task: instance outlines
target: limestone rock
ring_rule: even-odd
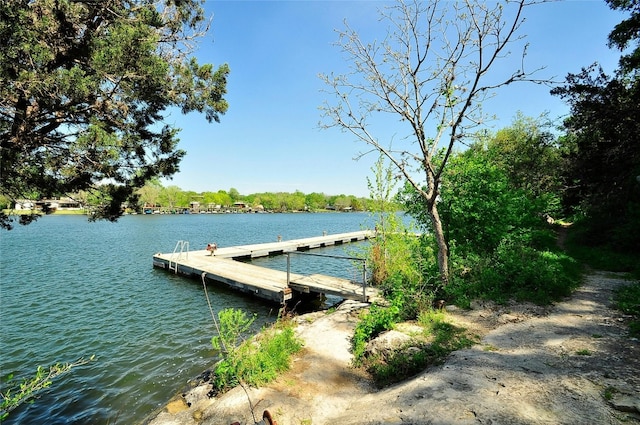
[[[640,414],[640,398],[627,394],[622,393],[620,394],[616,394],[610,401],[611,406],[617,410],[624,412],[631,413]]]
[[[366,350],[367,355],[381,355],[385,356],[391,353],[407,346],[412,340],[410,336],[395,330],[391,330],[383,333],[368,343]]]

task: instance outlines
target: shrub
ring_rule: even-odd
[[[400,309],[396,306],[382,307],[373,304],[369,310],[361,315],[360,320],[356,326],[352,340],[352,350],[354,357],[354,364],[361,365],[363,360],[367,343],[384,331],[392,329],[395,323],[399,320],[400,314]]]
[[[10,412],[25,402],[32,401],[36,396],[38,392],[52,385],[52,380],[58,376],[67,372],[78,366],[87,364],[95,359],[95,355],[87,359],[82,358],[75,362],[71,363],[57,363],[46,368],[42,366],[38,366],[34,375],[30,377],[18,380],[11,374],[3,378],[0,387],[0,423],[8,417]]]
[[[593,231],[591,223],[584,220],[572,224],[568,229],[566,244],[567,250],[573,257],[595,269],[619,272],[630,272],[638,278],[640,278],[640,253],[636,250],[626,250],[622,251],[614,249],[615,247],[611,245],[593,238],[592,235]]]
[[[295,336],[292,323],[285,320],[280,320],[266,328],[252,339],[242,340],[242,337],[250,327],[255,318],[248,318],[242,310],[226,309],[219,312],[220,324],[219,335],[211,339],[215,349],[224,349],[223,359],[217,364],[214,370],[214,386],[217,390],[222,391],[239,384],[240,382],[253,386],[258,386],[269,382],[276,378],[278,374],[288,369],[291,355],[297,352],[302,348],[302,344]]]
[[[615,303],[617,308],[624,313],[633,316],[633,318],[629,324],[629,332],[631,336],[640,337],[640,282],[635,282],[616,291],[614,298]]]
[[[572,258],[555,247],[549,247],[548,238],[542,231],[522,230],[506,235],[492,253],[483,255],[471,251],[459,256],[457,246],[451,251],[454,265],[452,283],[444,290],[445,296],[462,307],[468,307],[471,299],[476,298],[490,299],[499,302],[505,302],[510,298],[544,304],[568,295],[580,283],[581,266]]]
[[[371,358],[363,359],[361,363],[373,377],[377,385],[381,387],[398,382],[415,375],[429,366],[439,364],[453,351],[469,347],[475,343],[467,334],[465,329],[455,326],[446,321],[444,313],[432,310],[421,312],[417,322],[425,329],[419,341],[411,345],[415,349],[407,350],[401,349],[385,357],[379,356]]]

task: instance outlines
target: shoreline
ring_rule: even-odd
[[[158,216],[156,215],[169,216],[196,215],[215,215],[238,214],[297,214],[332,213],[342,214],[347,213],[364,213],[369,211],[363,210],[352,210],[348,211],[327,209],[318,209],[314,210],[298,210],[276,211],[241,210],[227,211],[210,211],[190,212],[186,213],[182,212],[163,212],[150,214],[142,212],[124,212],[121,217],[134,215],[145,216]],[[9,216],[33,215],[37,215],[41,217],[48,216],[67,216],[71,215],[76,216],[81,215],[90,216],[92,212],[84,210],[73,210],[63,209],[47,213],[37,210],[21,210],[3,209],[2,212]]]
[[[208,398],[205,383],[175,396],[144,424],[153,425],[227,425],[237,421],[248,424],[254,423],[251,405],[257,418],[268,409],[279,424],[344,424],[465,424],[488,423],[541,425],[551,423],[577,424],[590,423],[619,424],[640,423],[640,341],[628,337],[625,322],[630,319],[610,306],[612,290],[628,283],[621,275],[597,272],[586,275],[584,284],[566,299],[547,307],[515,302],[502,305],[474,301],[471,310],[450,309],[447,315],[457,325],[466,327],[481,337],[480,342],[471,348],[453,352],[443,364],[428,368],[412,378],[383,389],[374,388],[367,376],[351,366],[350,342],[359,310],[367,306],[353,302],[344,302],[332,312],[317,312],[299,316],[296,333],[306,342],[303,351],[294,358],[291,369],[272,383],[260,388],[236,388],[218,397]]]

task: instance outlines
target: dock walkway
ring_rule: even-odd
[[[243,260],[267,256],[281,255],[289,251],[301,251],[353,242],[362,241],[372,237],[374,233],[368,230],[362,231],[344,233],[284,241],[229,247],[219,247],[215,252],[214,256],[221,258],[231,258],[237,260]],[[208,256],[210,252],[204,251]]]
[[[153,266],[189,277],[201,279],[203,275],[209,281],[221,282],[232,288],[270,301],[284,303],[293,297],[293,291],[301,293],[320,293],[344,298],[368,301],[377,296],[377,290],[349,280],[319,274],[305,275],[290,273],[287,283],[287,272],[270,269],[235,260],[239,260],[278,255],[293,251],[306,251],[311,249],[365,240],[373,236],[371,230],[276,242],[230,247],[218,248],[213,255],[205,250],[190,251],[186,250],[176,251],[166,254],[158,253],[153,256]]]

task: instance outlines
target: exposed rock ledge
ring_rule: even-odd
[[[172,400],[149,424],[154,425],[228,425],[236,421],[245,424],[254,424],[249,401],[253,404],[256,418],[260,420],[263,409],[269,410],[279,425],[366,424],[605,424],[640,423],[640,341],[627,337],[625,321],[629,319],[610,307],[611,290],[628,282],[613,274],[595,273],[586,278],[585,284],[570,298],[546,309],[524,303],[500,306],[487,303],[475,303],[470,311],[455,310],[448,312],[454,322],[483,336],[481,343],[471,348],[453,353],[443,365],[429,369],[411,379],[383,390],[376,390],[363,374],[351,368],[350,340],[361,304],[347,301],[331,314],[315,313],[299,317],[298,333],[305,342],[305,348],[294,360],[292,369],[273,383],[263,388],[237,388],[217,398],[208,398],[210,386],[203,384]]]

